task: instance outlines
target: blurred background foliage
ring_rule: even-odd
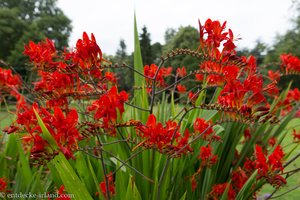
[[[68,46],[68,39],[72,30],[71,21],[68,17],[64,15],[63,11],[57,7],[56,0],[0,0],[0,59],[12,65],[22,76],[27,81],[31,75],[30,66],[24,65],[27,61],[25,57],[22,53],[24,49],[24,44],[27,44],[31,40],[37,42],[47,37],[55,41],[55,43],[58,49],[62,49]]]

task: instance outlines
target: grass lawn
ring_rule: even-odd
[[[13,115],[11,114],[6,113],[8,112],[0,112],[0,133],[2,133],[2,130],[7,126],[13,121]]]

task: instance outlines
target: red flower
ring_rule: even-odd
[[[237,80],[233,80],[229,82],[227,82],[227,83],[220,94],[218,98],[218,102],[222,105],[232,107],[239,108],[241,107],[243,103],[244,97],[247,91],[241,83]]]
[[[240,168],[239,168],[233,172],[232,173],[232,183],[233,187],[237,189],[239,191],[241,189],[248,179],[248,177],[245,172],[245,171]]]
[[[255,161],[250,160],[247,156],[246,159],[246,160],[243,166],[244,171],[245,170],[248,175],[252,174],[255,169],[256,165]]]
[[[117,81],[116,75],[112,72],[106,72],[105,74],[105,78],[112,83],[114,83],[114,85]]]
[[[16,88],[20,86],[21,86],[21,80],[19,76],[17,75],[13,75],[11,70],[10,69],[6,69],[0,68],[0,87],[2,91],[4,87],[16,87]]]
[[[256,165],[256,169],[257,168],[260,175],[263,176],[267,176],[268,171],[268,167],[266,158],[263,152],[261,147],[257,145],[255,147],[256,163],[255,161]]]
[[[294,142],[300,142],[300,132],[299,131],[297,132],[294,128],[293,130],[293,134],[292,132]]]
[[[67,159],[71,158],[75,159],[72,152],[76,150],[77,148],[77,142],[83,139],[83,137],[82,137],[77,129],[76,125],[78,124],[78,115],[76,110],[70,110],[65,117],[60,108],[56,107],[55,109],[54,107],[54,120],[52,124],[55,129],[54,139],[55,139],[62,152],[63,152]]]
[[[196,134],[203,134],[203,138],[205,139],[209,139],[208,138],[213,132],[212,126],[203,119],[201,118],[196,118],[195,122],[194,123],[194,129]]]
[[[210,196],[212,196],[214,200],[215,199],[219,199],[221,197],[228,186],[228,183],[224,183],[222,184],[218,184],[214,185],[211,192],[210,191]],[[228,198],[229,200],[233,200],[235,199],[236,193],[233,189],[231,183],[229,186],[228,194]]]
[[[271,70],[269,70],[268,73],[268,75],[271,81],[274,81],[279,82],[280,78],[281,75],[279,71],[275,71],[275,72]]]
[[[191,185],[193,193],[197,187],[197,181],[195,180],[195,176],[192,176],[191,181]]]
[[[39,75],[41,76],[41,80],[37,82],[34,83],[35,87],[33,88],[37,91],[41,91],[45,93],[50,93],[52,92],[60,94],[66,93],[70,93],[74,91],[74,83],[75,85],[74,79],[78,78],[77,77],[77,75],[66,74],[62,74],[56,71],[53,73],[39,71]]]
[[[261,177],[265,177],[270,184],[279,186],[286,181],[282,181],[278,182],[280,175],[276,174],[277,173],[276,171],[278,170],[283,171],[283,169],[284,169],[282,164],[284,156],[284,153],[281,147],[282,146],[277,146],[272,154],[270,154],[267,161],[266,157],[263,152],[261,147],[257,145],[255,146],[256,152],[256,158],[255,162],[256,166],[255,166],[258,171],[259,176],[256,178],[260,179]],[[280,179],[284,179],[282,176]]]
[[[211,19],[207,19],[204,26],[202,26],[199,20],[200,38],[200,44],[198,49],[200,49],[211,56],[218,57],[220,54],[224,56],[232,54],[236,53],[235,52],[235,47],[236,47],[233,42],[234,38],[232,31],[229,29],[227,33],[225,30],[226,26],[226,22],[225,22],[221,25],[222,24],[218,21],[212,21]],[[220,52],[219,48],[221,44],[223,44],[223,48],[221,52]]]
[[[195,95],[193,92],[189,92],[188,95],[189,100],[194,104],[198,98],[198,94],[196,93]]]
[[[112,173],[110,173],[107,175],[108,183],[108,187],[110,195],[114,195],[116,193],[115,188],[115,182],[114,184]],[[106,197],[107,197],[106,182],[105,180],[103,181],[99,184],[102,194]]]
[[[0,178],[0,192],[6,192],[7,190],[7,183],[5,179],[6,178]]]
[[[203,81],[204,75],[202,74],[195,74],[195,76],[196,80],[201,81]]]
[[[245,141],[246,141],[250,140],[252,136],[251,135],[250,130],[248,127],[246,130],[245,128],[244,135]]]
[[[184,147],[185,147],[177,156],[192,151],[192,149],[188,143],[189,136],[190,136],[188,131],[185,131],[185,133],[183,137],[182,137],[178,131],[179,129],[177,123],[170,120],[166,122],[165,126],[162,125],[162,123],[156,121],[156,119],[155,115],[151,114],[148,118],[146,125],[139,124],[136,128],[137,133],[141,138],[146,139],[139,145],[142,145],[148,148],[157,148],[160,152],[165,153],[172,154]],[[174,134],[174,138],[177,143],[173,144],[171,144],[172,138]]]
[[[67,195],[65,194],[65,190],[63,189],[65,189],[64,185],[61,185],[58,191],[57,190],[57,195],[58,193],[59,197],[54,199],[57,200],[71,200],[71,198]],[[49,198],[48,198],[49,200],[51,199]]]
[[[276,143],[276,138],[275,137],[271,137],[268,141],[269,144],[273,147]]]
[[[74,158],[73,153],[77,148],[77,142],[83,139],[76,127],[78,123],[78,115],[76,110],[69,110],[65,117],[62,111],[59,107],[55,107],[53,115],[45,109],[41,107],[39,108],[37,104],[33,104],[32,108],[19,113],[17,121],[18,124],[24,127],[31,137],[33,142],[33,146],[31,150],[32,158],[41,157],[41,152],[48,153],[50,147],[47,141],[41,137],[42,131],[37,121],[36,115],[33,110],[35,109],[43,121],[46,127],[56,142],[61,152],[65,155],[67,159]]]
[[[273,81],[275,82],[273,82],[269,84],[264,87],[263,91],[272,96],[275,96],[279,94],[279,89],[277,85],[277,82]]]
[[[286,74],[296,74],[300,73],[300,59],[297,57],[290,54],[282,54],[280,57],[280,58],[282,62],[281,66],[281,70]]]
[[[181,67],[183,68],[177,68],[176,72],[177,72],[178,77],[182,77],[181,78],[185,76],[186,76],[187,73],[185,67]]]
[[[96,41],[96,40],[93,34],[91,34],[91,40],[85,31],[83,34],[83,39],[79,39],[76,44],[76,50],[74,54],[72,59],[74,63],[79,65],[82,68],[89,68],[93,66],[99,66],[101,65],[102,57],[102,52]]]
[[[165,86],[164,78],[170,76],[172,69],[171,67],[166,68],[162,67],[161,67],[159,71],[157,73],[158,67],[158,66],[154,64],[144,66],[144,75],[148,77],[150,77],[148,78],[146,78],[147,85],[150,86],[152,85],[152,80],[150,78],[154,78],[157,72],[156,81],[157,86]]]
[[[186,145],[188,144],[190,135],[188,130],[189,129],[185,130],[183,138],[182,136],[181,136],[177,138],[176,137],[177,144],[175,149],[180,150],[178,149],[182,149],[185,145],[186,146],[184,150],[185,151],[181,151],[184,153],[189,152],[193,152],[193,149],[189,146],[191,145]]]
[[[55,64],[54,57],[56,56],[57,52],[55,47],[53,41],[47,38],[46,39],[44,42],[38,43],[37,44],[32,41],[29,42],[29,44],[24,46],[24,50],[23,54],[29,56],[30,60],[31,61],[32,61],[37,68],[42,69],[46,68],[51,70],[55,69],[56,62]]]
[[[0,67],[0,104],[2,100],[1,96],[5,94],[9,94],[17,99],[17,108],[16,106],[17,111],[18,111],[25,101],[24,100],[24,96],[19,93],[18,90],[21,86],[22,82],[20,77],[17,75],[13,75],[11,70],[5,69],[4,69]]]
[[[104,94],[97,100],[93,102],[91,106],[88,107],[88,111],[91,112],[91,111],[95,111],[94,118],[96,120],[102,119],[103,127],[104,129],[110,133],[110,134],[115,135],[115,131],[116,131],[114,126],[117,120],[118,112],[119,112],[121,118],[125,110],[124,109],[124,104],[127,100],[128,98],[128,94],[124,91],[118,93],[116,86],[113,86],[108,92]]]
[[[186,91],[186,87],[180,84],[178,84],[177,87],[178,92],[181,93],[185,93]]]
[[[214,165],[217,161],[217,155],[213,155],[212,152],[213,148],[212,148],[209,143],[207,146],[204,146],[200,147],[200,155],[197,157],[202,160],[201,166],[202,165],[204,166],[209,165]]]
[[[149,145],[151,148],[151,146],[155,146],[159,149],[161,150],[167,146],[171,141],[172,137],[177,126],[177,123],[175,122],[168,121],[165,127],[159,122],[157,123],[155,115],[151,114],[148,118],[146,125],[147,126],[137,126],[137,131],[138,133],[141,137],[146,139],[145,144]],[[175,133],[175,138],[179,138],[179,133]]]
[[[298,88],[293,88],[295,89],[289,90],[287,97],[287,99],[289,99],[291,101],[300,101],[300,92]]]
[[[281,146],[278,145],[275,149],[271,155],[269,155],[268,160],[268,164],[270,165],[271,169],[273,172],[277,170],[283,171],[284,167],[283,168],[282,162],[284,157],[284,153],[281,147]]]

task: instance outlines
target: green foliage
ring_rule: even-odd
[[[120,90],[130,91],[133,85],[133,71],[128,68],[118,68],[114,69],[114,71],[118,76],[118,81],[120,84],[118,85],[119,90],[122,91]],[[119,44],[119,48],[116,53],[117,54],[113,57],[114,63],[118,63],[119,65],[126,64],[130,66],[132,66],[133,65],[131,59],[132,58],[128,56],[126,50],[126,45],[124,40],[122,39],[121,39]]]
[[[56,0],[30,0],[26,1],[20,0],[0,0],[0,37],[5,39],[0,40],[0,58],[15,67],[17,71],[22,75],[24,79],[28,79],[30,72],[30,67],[24,65],[26,59],[22,54],[24,48],[24,44],[28,44],[30,40],[37,42],[47,37],[55,41],[56,46],[60,49],[68,46],[68,40],[72,28],[70,24],[71,22],[56,5]]]
[[[150,33],[149,34],[147,28],[145,25],[142,29],[142,33],[140,35],[140,45],[142,57],[143,63],[146,65],[151,65],[149,64],[153,63],[152,48],[151,44]]]

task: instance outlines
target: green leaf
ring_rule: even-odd
[[[139,90],[138,89],[134,90],[134,95],[135,105],[142,108],[148,109],[148,98],[146,90],[144,86],[145,86],[145,78],[139,74],[138,73],[134,73],[134,85],[136,86],[140,86],[143,88]],[[134,69],[139,72],[143,74],[143,64],[139,39],[137,27],[136,17],[134,13]],[[145,112],[139,112],[137,113],[141,116],[138,116],[144,123],[147,119],[147,113]]]
[[[101,193],[101,191],[99,186],[99,182],[97,178],[91,163],[90,160],[90,159],[88,156],[87,159],[89,170],[91,174],[93,179],[93,183],[97,186],[96,189],[97,187],[97,191],[100,195]],[[101,197],[99,194],[99,199],[101,199]]]
[[[140,194],[135,184],[134,179],[132,176],[129,180],[128,185],[126,196],[125,200],[126,199],[135,200],[140,200],[142,199]]]
[[[33,108],[35,114],[38,121],[38,123],[41,128],[43,133],[42,137],[49,143],[52,149],[57,150],[58,148],[58,147],[55,140],[50,133],[44,123],[39,115],[35,109]]]
[[[67,192],[72,194],[74,195],[74,199],[83,200],[92,200],[92,198],[89,193],[86,187],[81,181],[78,177],[68,161],[66,159],[62,153],[59,153],[59,155],[55,157],[53,161],[56,169],[60,176],[65,187]]]
[[[223,195],[222,195],[220,200],[227,200],[229,188],[230,188],[231,181],[229,181],[225,190],[223,193]]]
[[[247,199],[247,195],[249,198],[249,196],[251,197],[253,192],[252,188],[255,183],[257,174],[257,169],[249,178],[242,188],[239,192],[236,197],[236,200],[242,200]]]
[[[82,152],[78,152],[76,156],[76,171],[77,171],[79,176],[81,179],[85,184],[89,192],[90,193],[91,193],[96,190],[95,186],[94,184],[90,184],[93,182],[93,178],[91,174],[91,172],[87,165],[86,161]],[[95,185],[97,186],[99,185],[97,184]]]
[[[186,193],[188,192],[183,193],[185,194],[179,199],[181,200],[185,200],[186,198]]]

